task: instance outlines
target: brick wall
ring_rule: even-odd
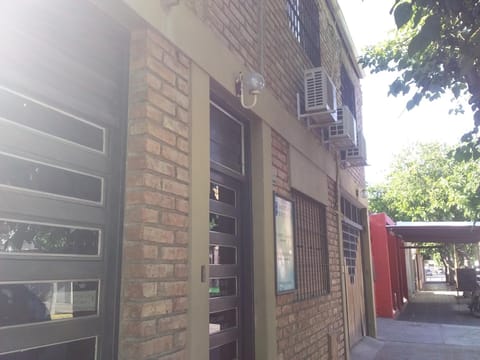
[[[122,279],[120,353],[120,359],[185,359],[187,315],[189,183],[190,89],[190,60],[151,28],[133,32],[131,49],[130,110],[129,122],[123,270]],[[338,355],[344,356],[344,343],[338,241],[336,206],[336,183],[330,178],[328,183],[329,199],[327,206],[327,229],[329,245],[330,294],[305,301],[297,301],[295,293],[277,296],[277,315],[278,359],[328,359],[328,334],[335,336],[338,343]],[[265,75],[268,87],[291,114],[296,115],[296,93],[302,89],[303,69],[312,65],[289,29],[284,0],[265,0]],[[239,1],[235,0],[185,0],[186,4],[204,20],[222,43],[251,69],[259,70],[259,2],[252,0]],[[326,67],[340,90],[340,63],[344,49],[340,48],[332,17],[324,1],[319,1],[320,14],[322,65]],[[274,190],[283,196],[291,198],[288,171],[288,143],[273,130],[272,135],[272,154]],[[349,172],[360,184],[363,180],[363,169],[353,169]],[[358,78],[351,76],[355,86],[359,86]],[[361,108],[361,98],[358,90],[359,112]],[[350,63],[344,63],[351,72]]]
[[[286,10],[286,0],[264,0],[265,11],[264,64],[263,74],[265,78],[267,87],[292,115],[296,117],[296,94],[303,91],[303,70],[313,66],[289,28]],[[218,38],[228,49],[238,56],[249,69],[260,71],[260,59],[259,54],[260,42],[259,38],[260,26],[259,16],[260,10],[260,2],[252,0],[239,1],[235,0],[213,0],[206,2],[199,0],[185,0],[186,4],[200,17],[207,23]],[[326,68],[337,88],[337,104],[342,105],[340,91],[341,81],[340,74],[341,64],[344,64],[356,89],[357,113],[357,124],[361,129],[363,120],[361,114],[362,100],[360,88],[360,81],[353,68],[335,25],[335,20],[325,0],[318,1],[320,16],[320,41],[322,66]],[[364,168],[350,168],[348,171],[359,185],[364,186]]]
[[[282,196],[286,198],[291,199],[291,191],[289,181],[289,173],[288,158],[289,146],[287,141],[276,132],[272,130],[272,165],[273,187],[275,192]]]
[[[189,180],[189,156],[190,62],[185,56],[152,29],[141,29],[132,33],[131,40],[129,115],[127,156],[125,220],[121,306],[120,359],[185,359],[187,315]]]
[[[274,92],[276,96],[292,114],[296,116],[296,94],[303,86],[303,70],[313,66],[289,28],[286,7],[286,0],[264,0],[265,11],[264,26],[265,33],[264,44],[265,62],[264,75],[266,79],[266,86]],[[185,0],[186,4],[209,25],[212,30],[225,45],[242,60],[245,65],[254,70],[260,70],[260,58],[259,54],[260,40],[260,1],[248,0],[241,1],[233,0],[213,0],[206,2],[199,0]],[[335,21],[325,1],[318,1],[320,16],[321,61],[340,90],[340,67],[342,59],[346,59],[345,52],[335,26]],[[359,87],[358,79],[352,77],[354,84]],[[352,68],[349,63],[345,62],[347,67]],[[362,97],[359,90],[358,97]],[[358,105],[360,110],[361,100]]]
[[[185,0],[186,5],[208,24],[210,28],[218,37],[227,48],[239,56],[248,68],[258,71],[259,67],[258,42],[259,6],[259,1],[255,0],[212,0],[208,1],[200,0]]]
[[[344,343],[343,320],[338,245],[339,237],[337,224],[336,205],[336,185],[333,179],[328,179],[328,194],[327,215],[327,229],[330,284],[330,294],[299,302],[295,292],[277,296],[276,312],[277,316],[277,333],[278,359],[282,360],[305,359],[327,359],[334,355],[329,353],[329,335],[335,337],[338,348],[333,350],[341,358],[344,354]],[[288,145],[287,141],[274,131],[272,131],[272,150],[273,182],[274,191],[287,198],[291,198],[291,189],[289,184]]]

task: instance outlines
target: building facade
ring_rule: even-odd
[[[375,270],[374,282],[376,311],[377,316],[381,317],[394,318],[398,316],[403,309],[410,298],[409,284],[412,280],[411,274],[408,269],[411,271],[413,263],[410,249],[406,249],[405,242],[385,226],[389,225],[394,225],[394,221],[384,213],[370,214],[370,225],[372,249],[372,259]],[[413,277],[413,284],[415,284],[415,274]]]
[[[363,336],[375,334],[370,248],[366,199],[361,196],[365,187],[360,82],[361,74],[343,17],[335,0],[244,0],[133,0],[111,1],[22,0],[0,4],[0,169],[0,360],[20,359],[224,359],[348,359],[349,348]],[[324,110],[310,111],[305,101],[309,90],[304,86],[305,70],[321,68],[321,80]],[[334,140],[345,129],[329,127],[340,113],[346,126],[347,109],[352,115],[350,145]],[[259,95],[248,93],[246,81],[252,70],[263,75],[266,86]]]

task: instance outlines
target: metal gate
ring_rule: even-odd
[[[212,104],[210,120],[211,132],[211,162],[210,207],[209,222],[210,220],[209,269],[210,277],[209,281],[210,311],[209,321],[210,343],[210,360],[253,359],[252,301],[253,285],[251,267],[251,247],[249,239],[247,210],[249,203],[246,168],[244,125],[220,107]]]
[[[240,284],[242,280],[241,267],[243,254],[241,250],[242,236],[242,205],[241,186],[234,180],[213,171],[211,175],[210,209],[210,243],[209,250],[210,266],[209,271],[210,321],[209,325],[210,337],[210,360],[230,360],[239,358],[241,326],[241,318],[243,314]]]
[[[0,8],[0,359],[94,360],[116,358],[116,344],[119,262],[123,195],[125,129],[126,125],[128,62],[128,34],[88,2],[54,0],[46,1],[1,1]]]

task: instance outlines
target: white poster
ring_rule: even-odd
[[[293,218],[293,204],[292,202],[275,194],[274,199],[275,232],[276,248],[276,272],[277,292],[281,292],[290,291],[295,289],[294,249]]]

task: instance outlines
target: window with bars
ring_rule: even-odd
[[[343,215],[348,219],[358,224],[361,224],[361,220],[360,209],[352,204],[352,203],[343,197],[341,199],[341,210]]]
[[[348,107],[355,118],[356,118],[356,106],[355,89],[353,83],[350,78],[344,65],[341,65],[341,90],[342,104],[348,106]]]
[[[344,222],[342,224],[344,256],[347,268],[351,283],[354,283],[355,279],[356,265],[358,242],[360,235],[360,231],[354,227]]]
[[[295,260],[297,283],[297,299],[302,300],[327,294],[330,290],[328,255],[328,245],[326,223],[326,207],[320,203],[299,192],[293,192],[293,197],[295,208]]]
[[[350,282],[354,284],[356,271],[356,264],[358,244],[360,240],[360,229],[362,229],[361,220],[361,212],[359,208],[343,197],[341,199],[341,210],[345,220],[342,223],[343,251],[348,273],[350,278]]]
[[[320,31],[319,10],[316,0],[286,0],[289,27],[295,38],[300,44],[311,61],[314,66],[321,66],[320,55]]]

